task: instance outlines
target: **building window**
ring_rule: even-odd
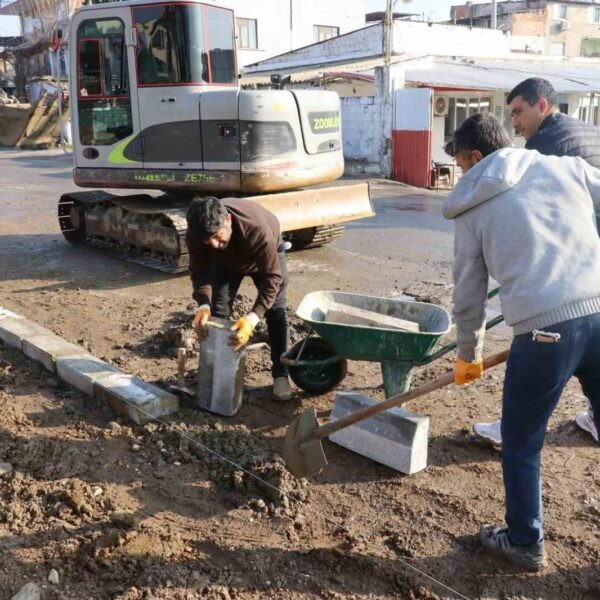
[[[588,95],[581,96],[578,109],[577,118],[585,122],[588,122],[593,125],[598,125],[600,97],[594,94]]]
[[[446,142],[451,138],[453,133],[462,123],[467,117],[479,112],[489,112],[491,109],[491,97],[450,97],[448,100],[448,111],[445,117],[445,128],[444,137]]]
[[[600,8],[598,7],[590,7],[590,22],[595,23],[600,23]]]
[[[257,21],[254,19],[240,18],[236,18],[236,25],[238,48],[243,49],[258,49],[257,38]]]
[[[563,42],[554,42],[550,44],[550,55],[557,56],[564,56],[565,52],[565,43]]]
[[[568,103],[559,103],[559,112],[563,113],[568,115],[569,110],[569,106]]]
[[[600,38],[583,38],[581,41],[581,56],[586,57],[600,57]]]
[[[339,27],[330,26],[314,25],[314,34],[315,42],[319,42],[339,36]]]
[[[566,19],[567,15],[567,6],[564,4],[555,4],[554,7],[554,19]]]

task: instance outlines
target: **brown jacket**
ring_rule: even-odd
[[[282,277],[278,254],[280,239],[280,224],[274,214],[252,201],[234,198],[226,198],[224,203],[232,218],[232,234],[228,245],[222,250],[216,250],[205,244],[188,229],[187,242],[190,260],[190,272],[194,291],[193,296],[199,305],[211,304],[212,292],[212,271],[215,266],[236,273],[252,276],[258,288],[258,295],[252,310],[260,319],[273,304],[282,283]]]

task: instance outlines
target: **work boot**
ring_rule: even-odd
[[[474,423],[473,427],[475,435],[486,440],[491,442],[495,445],[500,446],[502,445],[501,428],[501,419],[490,423],[478,422],[480,423]]]
[[[489,525],[482,525],[480,529],[480,540],[483,547],[487,550],[495,554],[500,555],[513,563],[530,571],[538,571],[547,565],[547,558],[543,541],[525,546],[518,546],[513,544],[508,536],[508,532],[507,528],[496,527]]]
[[[582,429],[592,435],[592,436],[596,442],[599,442],[599,438],[597,429],[594,421],[593,414],[589,411],[584,411],[577,414],[575,418],[575,423]]]
[[[286,401],[291,399],[293,394],[289,377],[285,376],[279,376],[274,379],[273,390],[273,399],[280,401]]]

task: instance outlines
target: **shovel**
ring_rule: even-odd
[[[400,406],[406,402],[446,386],[454,382],[454,373],[450,372],[435,380],[419,386],[407,392],[390,398],[377,404],[355,412],[335,421],[319,426],[314,407],[309,409],[295,419],[288,428],[284,441],[283,454],[284,460],[289,471],[297,477],[304,477],[311,474],[320,472],[328,463],[322,447],[321,440],[330,434],[348,427],[393,407]],[[507,360],[509,351],[505,350],[484,360],[484,371],[503,363]]]

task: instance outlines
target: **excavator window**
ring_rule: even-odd
[[[136,51],[138,86],[147,86],[223,83],[236,84],[236,71],[234,45],[234,32],[233,13],[229,10],[197,4],[176,4],[142,5],[133,9],[133,18],[137,31],[138,43]]]
[[[235,52],[233,27],[234,27],[231,12],[214,7],[206,7],[208,26],[208,41],[211,70],[211,82],[224,84],[235,83],[236,79]]]
[[[87,145],[110,145],[132,134],[133,128],[126,51],[123,22],[117,19],[86,20],[78,27],[78,95],[79,132],[81,143]]]

